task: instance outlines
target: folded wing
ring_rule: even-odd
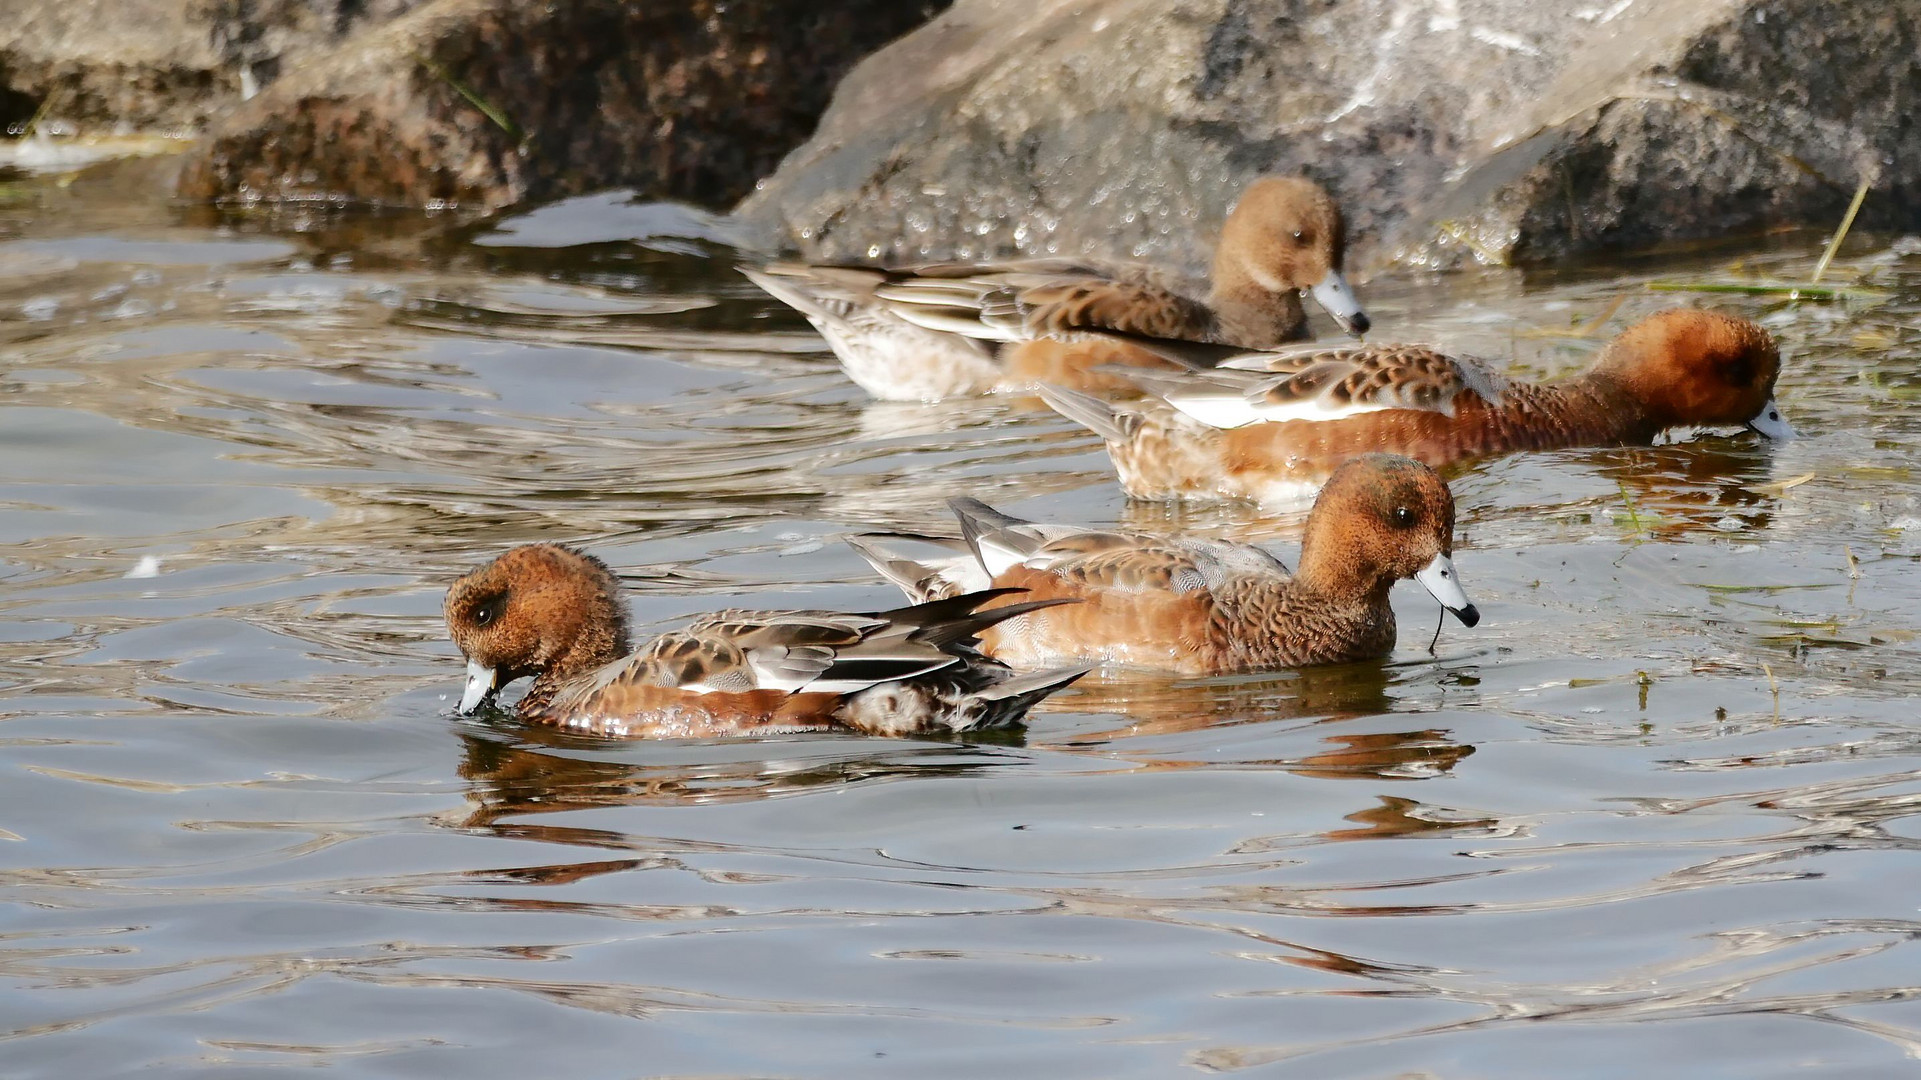
[[[1506,380],[1477,358],[1447,354],[1423,345],[1395,345],[1345,348],[1316,348],[1239,355],[1208,371],[1175,373],[1129,372],[1129,376],[1196,420],[1220,428],[1293,421],[1336,421],[1360,414],[1391,409],[1430,411],[1453,417],[1465,395],[1474,395],[1493,405],[1506,392]]]

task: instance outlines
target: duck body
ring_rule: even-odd
[[[854,539],[863,556],[917,600],[988,588],[1019,588],[1036,599],[1076,600],[1070,607],[1036,609],[982,633],[982,650],[1018,668],[1067,661],[1099,661],[1200,675],[1254,671],[1351,661],[1387,655],[1396,643],[1396,622],[1387,594],[1396,579],[1415,577],[1469,627],[1480,617],[1461,589],[1451,558],[1454,502],[1434,471],[1409,459],[1372,454],[1343,467],[1310,514],[1297,574],[1263,549],[1243,544],[1028,522],[998,512],[972,499],[954,500],[964,537],[954,542],[894,534],[871,534]],[[916,541],[941,553],[919,560],[901,550]]]
[[[1369,321],[1341,271],[1346,236],[1338,207],[1320,186],[1299,178],[1264,178],[1251,185],[1224,226],[1208,292],[1198,298],[1173,285],[1167,275],[1146,267],[1100,265],[1060,259],[888,269],[779,263],[741,270],[769,294],[803,313],[825,338],[852,379],[872,396],[885,400],[925,400],[1024,388],[1040,380],[1099,389],[1120,384],[1096,370],[1107,365],[1163,367],[1169,362],[1133,342],[1171,340],[1244,349],[1270,348],[1307,335],[1300,293],[1308,290],[1351,333],[1365,332]]]
[[[1155,395],[1145,402],[1116,406],[1068,389],[1043,388],[1042,395],[1057,409],[1103,436],[1127,494],[1139,498],[1231,497],[1283,504],[1313,491],[1343,460],[1378,449],[1401,454],[1435,467],[1511,452],[1594,445],[1646,444],[1670,428],[1700,425],[1746,425],[1776,439],[1793,436],[1772,396],[1780,355],[1767,333],[1747,320],[1681,308],[1646,319],[1612,341],[1589,372],[1548,385],[1508,380],[1484,360],[1416,345],[1304,349],[1239,356],[1207,371],[1143,373],[1129,377]]]
[[[1020,603],[980,610],[1007,594],[994,590],[878,613],[730,610],[714,613],[629,651],[614,577],[601,562],[571,548],[538,543],[518,547],[455,581],[445,601],[447,622],[470,667],[460,712],[471,713],[520,676],[534,681],[514,710],[521,719],[590,734],[625,738],[690,737],[843,729],[890,735],[961,732],[1016,724],[1033,704],[1085,674],[1085,667],[1019,675],[976,649],[978,632],[1033,609]]]

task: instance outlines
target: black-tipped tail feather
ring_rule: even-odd
[[[1073,597],[1058,597],[1010,604],[947,619],[927,625],[914,633],[912,638],[938,647],[958,643],[971,643],[980,632],[999,623],[1042,609],[1081,601]],[[997,589],[934,602],[924,607],[970,600],[977,606],[989,599],[1012,592],[1024,592],[1020,589]]]

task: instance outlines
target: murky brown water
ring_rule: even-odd
[[[1435,606],[1404,586],[1403,647],[1385,664],[1203,682],[1111,677],[1048,705],[1023,735],[976,745],[838,737],[612,745],[449,716],[461,669],[438,624],[439,595],[455,573],[513,542],[582,540],[623,571],[642,624],[731,603],[877,607],[897,600],[834,535],[877,526],[941,527],[947,495],[970,491],[1018,513],[1286,540],[1289,526],[1235,506],[1172,512],[1122,501],[1092,440],[1062,420],[1000,400],[915,408],[866,403],[802,323],[734,274],[724,228],[698,215],[600,196],[471,236],[419,219],[208,216],[88,182],[0,187],[0,878],[0,1071],[9,1076],[238,1075],[320,1065],[369,1076],[1164,1076],[1202,1069],[1290,1077],[1911,1076],[1921,1067],[1921,717],[1920,242],[1857,237],[1833,276],[1886,290],[1875,304],[1713,296],[1772,327],[1789,355],[1781,398],[1804,439],[1765,447],[1749,436],[1505,459],[1460,477],[1461,569],[1486,618],[1426,651]],[[1546,374],[1576,369],[1613,330],[1678,296],[1646,291],[1651,279],[1735,282],[1806,275],[1821,236],[1565,273],[1376,278],[1364,292],[1384,336],[1441,338]]]

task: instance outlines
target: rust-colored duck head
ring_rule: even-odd
[[[1780,368],[1779,348],[1765,329],[1744,318],[1696,309],[1672,309],[1652,315],[1619,334],[1603,351],[1593,367],[1594,375],[1617,381],[1635,401],[1656,430],[1685,425],[1745,425],[1772,439],[1791,439],[1795,433],[1774,401],[1774,387]]]
[[[1465,625],[1471,627],[1479,621],[1479,612],[1467,598],[1451,559],[1455,518],[1454,500],[1447,485],[1433,469],[1409,458],[1377,452],[1352,459],[1336,470],[1318,496],[1307,522],[1297,578],[1310,588],[1340,595],[1384,595],[1396,580],[1414,578]]]
[[[542,543],[518,546],[456,580],[447,593],[443,608],[451,636],[468,662],[467,680],[458,711],[470,714],[508,683],[525,676],[557,681],[595,669],[628,653],[628,632],[617,579],[599,559],[564,546]]]

